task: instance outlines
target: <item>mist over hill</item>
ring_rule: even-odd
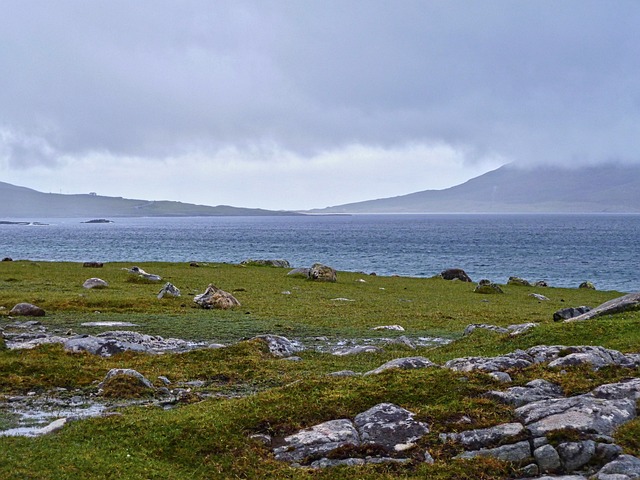
[[[65,194],[43,193],[27,188],[0,182],[0,217],[11,218],[87,217],[91,218],[104,217],[169,216],[253,216],[298,215],[293,212],[264,210],[260,209],[241,208],[222,205],[213,207],[172,201],[151,201],[102,196],[91,194],[77,194],[71,195]]]
[[[538,167],[531,169],[520,169],[510,165],[506,165],[456,186],[441,190],[427,190],[400,196],[346,204],[313,210],[312,213],[635,213],[640,212],[640,166],[616,165],[606,165],[568,169],[552,167]]]

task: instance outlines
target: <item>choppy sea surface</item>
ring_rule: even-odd
[[[306,267],[318,261],[340,270],[374,272],[383,275],[430,277],[447,268],[463,268],[475,281],[485,277],[503,284],[512,274],[532,281],[545,280],[552,286],[576,287],[584,280],[592,281],[599,290],[640,291],[640,215],[603,214],[599,215],[505,215],[425,214],[421,215],[363,215],[341,216],[140,218],[114,218],[112,223],[82,223],[83,219],[20,219],[48,225],[0,225],[0,257],[46,261],[123,261],[138,264],[148,261],[189,261],[237,263],[248,258],[287,259],[295,267]]]

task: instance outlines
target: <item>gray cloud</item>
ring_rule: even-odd
[[[304,156],[353,144],[388,146],[420,142],[441,142],[466,148],[471,161],[491,152],[519,162],[560,162],[639,161],[640,135],[640,44],[637,40],[640,6],[637,1],[473,1],[441,2],[425,1],[243,1],[215,2],[191,0],[180,2],[144,1],[5,1],[0,4],[0,106],[0,128],[32,139],[3,146],[12,167],[51,163],[57,155],[81,155],[88,152],[162,158],[194,150],[215,152],[231,144],[243,149],[269,142]]]

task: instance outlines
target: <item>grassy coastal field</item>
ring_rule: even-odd
[[[482,479],[510,478],[512,467],[494,460],[451,461],[445,447],[438,440],[438,433],[496,425],[514,418],[511,408],[482,397],[483,391],[504,388],[488,375],[437,369],[387,372],[376,376],[338,378],[327,375],[338,370],[368,371],[393,358],[422,355],[439,364],[453,358],[476,355],[491,356],[537,345],[599,345],[627,353],[640,351],[640,312],[629,312],[580,323],[553,323],[553,311],[581,305],[596,306],[622,293],[577,289],[504,286],[504,295],[473,294],[474,284],[433,279],[372,276],[364,273],[338,272],[338,283],[318,283],[286,276],[287,269],[223,264],[144,263],[137,266],[164,279],[156,284],[126,273],[133,263],[109,263],[98,269],[84,268],[78,263],[15,261],[0,264],[0,328],[28,318],[9,318],[9,310],[20,301],[36,304],[47,312],[38,319],[51,334],[96,333],[115,328],[81,326],[87,322],[131,322],[138,326],[126,328],[145,334],[229,345],[220,349],[202,349],[180,354],[147,355],[128,352],[107,358],[64,351],[58,344],[27,350],[0,350],[0,400],[6,404],[12,396],[50,394],[95,395],[97,384],[111,368],[134,368],[161,387],[158,376],[167,376],[173,383],[200,381],[191,399],[168,411],[154,406],[123,408],[117,414],[69,423],[57,433],[34,438],[0,437],[0,479],[160,478],[383,479],[387,478]],[[432,428],[417,449],[430,452],[436,461],[432,466],[416,460],[406,465],[373,465],[315,470],[295,468],[274,459],[269,448],[249,438],[255,432],[280,437],[327,420],[352,417],[380,402],[392,402],[410,410]],[[299,353],[302,361],[288,361],[272,357],[262,342],[246,340],[267,333],[300,340],[321,337],[333,342],[351,340],[357,344],[364,339],[437,337],[453,340],[445,345],[413,348],[401,343],[384,343],[382,352],[343,356],[308,349]],[[578,367],[557,373],[537,366],[512,373],[516,385],[541,377],[561,384],[566,394],[582,393],[602,384],[640,373],[618,368],[591,369]],[[224,311],[200,309],[192,300],[210,284],[232,293],[243,306]],[[465,326],[476,322],[504,326],[527,322],[540,322],[539,326],[517,337],[480,330],[462,337]],[[636,419],[617,431],[616,440],[629,454],[640,455],[640,423]],[[182,290],[182,297],[157,299],[156,294],[167,280]],[[99,277],[108,282],[109,288],[86,290],[81,285],[89,277]],[[371,330],[379,325],[402,325],[404,332]],[[472,420],[462,428],[457,422],[464,414]],[[0,409],[0,427],[11,417]],[[544,294],[549,301],[536,300],[530,293]]]

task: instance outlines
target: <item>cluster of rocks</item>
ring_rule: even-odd
[[[406,462],[410,459],[403,456],[403,452],[415,448],[416,442],[430,432],[427,424],[414,419],[414,413],[391,403],[381,403],[359,414],[352,420],[347,418],[328,421],[288,436],[275,442],[270,437],[262,435],[260,440],[269,445],[278,444],[273,450],[276,459],[289,462],[296,466],[308,465],[313,468],[321,468],[342,465],[362,465],[367,463]],[[432,462],[431,456],[427,453],[425,459]],[[343,452],[341,456],[335,453]],[[377,455],[370,454],[377,451]]]

